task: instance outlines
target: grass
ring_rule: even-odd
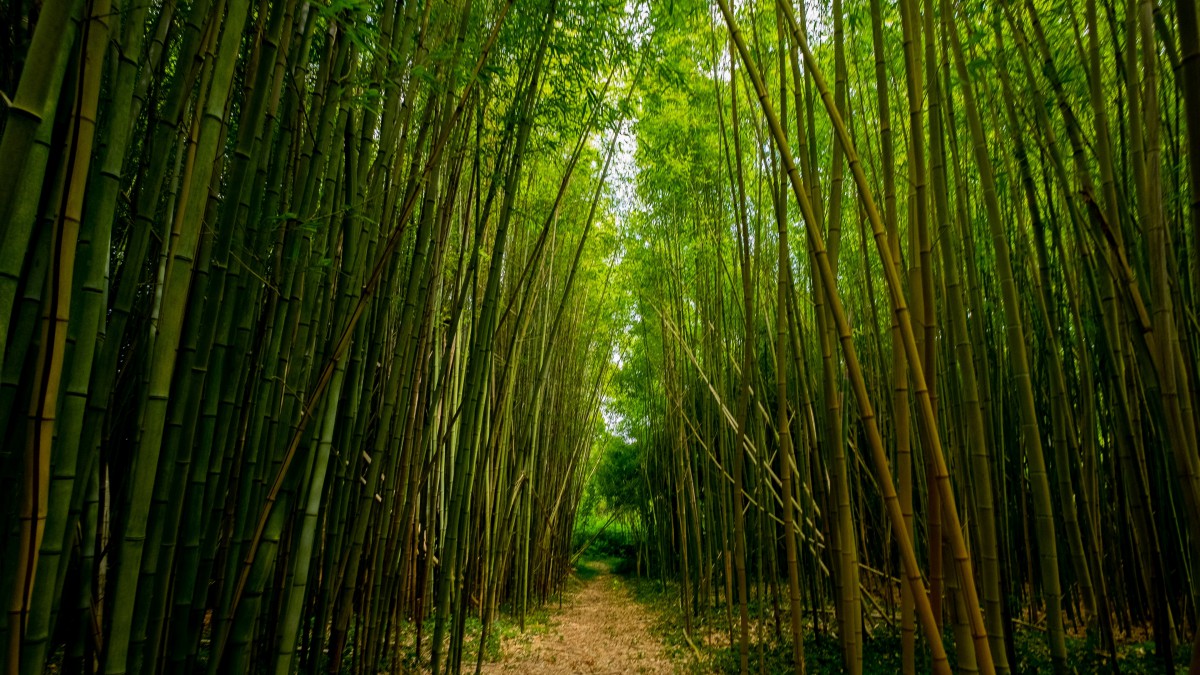
[[[430,658],[431,638],[434,628],[434,618],[428,618],[422,626],[423,642],[420,656],[415,651],[416,624],[407,621],[400,631],[400,640],[398,646],[400,672],[405,673],[425,672],[428,668]],[[522,635],[517,614],[502,609],[493,619],[483,649],[484,662],[494,662],[502,659],[501,644]],[[465,621],[462,664],[465,672],[474,672],[474,665],[479,654],[482,623],[477,615],[471,615]],[[526,611],[525,635],[544,633],[549,629],[551,607],[531,607]],[[387,672],[388,668],[384,667],[378,672]],[[448,647],[448,637],[443,646]]]
[[[623,561],[621,558],[609,556],[589,556],[581,557],[576,566],[574,572],[575,577],[580,581],[585,583],[594,579],[606,570],[615,571],[619,569]]]
[[[705,615],[693,618],[693,634],[685,637],[677,585],[670,581],[664,586],[658,580],[627,578],[636,600],[651,610],[653,621],[652,629],[672,651],[677,660],[693,673],[739,673],[739,654],[736,645],[731,646],[724,607],[709,608]],[[750,672],[759,672],[761,659],[763,673],[793,673],[787,614],[781,616],[781,635],[777,638],[770,605],[766,609],[762,634],[765,639],[761,649],[757,643],[759,607],[756,601],[747,606],[751,616],[749,666]],[[901,671],[901,636],[897,630],[881,625],[864,636],[863,675],[891,675]],[[1044,632],[1019,626],[1014,636],[1017,662],[1010,665],[1014,673],[1053,673]],[[807,673],[843,673],[841,646],[836,635],[827,632],[820,634],[805,626],[805,658]],[[1120,672],[1127,674],[1163,673],[1152,642],[1131,641],[1117,645]],[[1075,673],[1109,672],[1109,663],[1098,651],[1094,640],[1087,637],[1067,637],[1068,668]],[[1191,652],[1189,644],[1180,644],[1174,650],[1175,673],[1186,673]],[[929,672],[929,656],[918,638],[916,672]],[[948,631],[944,638],[951,662],[955,663],[953,639]],[[736,608],[733,618],[736,626]]]
[[[739,656],[736,644],[732,644],[724,607],[709,607],[703,616],[694,617],[692,634],[685,636],[677,584],[634,576],[630,535],[613,523],[584,553],[574,571],[572,586],[591,581],[607,571],[622,577],[636,601],[650,611],[652,632],[662,641],[672,659],[689,673],[739,673]],[[769,599],[763,613],[756,601],[747,606],[751,616],[749,661],[750,671],[772,673],[793,673],[787,616],[780,616],[781,630],[777,633]],[[898,631],[882,624],[864,635],[863,668],[864,675],[890,675],[901,671],[901,637]],[[1011,666],[1014,673],[1052,673],[1052,668],[1044,632],[1020,625],[1014,637],[1017,660]],[[815,632],[810,624],[805,626],[805,659],[808,673],[842,673],[842,647],[835,634]],[[1118,645],[1118,660],[1122,674],[1162,673],[1152,642],[1129,641]],[[1068,667],[1077,674],[1109,671],[1109,666],[1090,637],[1067,637]],[[507,640],[522,639],[516,617],[503,611],[494,621],[484,648],[485,662],[502,659],[501,644]],[[555,601],[547,606],[527,613],[526,634],[547,631]],[[473,665],[479,648],[479,620],[468,618],[463,663]],[[1175,672],[1186,672],[1190,653],[1190,645],[1175,645]],[[428,658],[428,642],[421,661],[416,658],[409,640],[402,665],[416,671]],[[929,672],[929,655],[918,640],[916,672]],[[580,545],[592,537],[601,523],[594,523],[575,532]],[[952,634],[944,637],[952,665],[955,661]],[[424,629],[426,637],[433,631],[431,620]],[[761,633],[764,639],[761,648],[754,640]],[[757,620],[761,615],[763,623],[760,631]]]

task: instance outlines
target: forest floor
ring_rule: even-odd
[[[551,609],[547,630],[505,637],[500,644],[500,660],[483,664],[483,675],[496,675],[502,673],[528,673],[534,675],[602,674],[637,674],[654,675],[687,672],[688,668],[675,658],[652,630],[651,612],[635,600],[626,581],[614,573],[609,563],[600,559],[580,562],[560,609]]]
[[[526,632],[519,632],[512,617],[498,619],[480,674],[485,675],[529,674],[533,675],[702,674],[739,672],[737,650],[731,646],[724,611],[693,618],[692,637],[685,634],[679,610],[677,585],[621,573],[626,564],[616,558],[580,561],[560,602],[552,602],[528,615]],[[790,643],[779,634],[786,630],[786,616],[778,629],[757,602],[750,602],[751,635],[763,640],[762,646],[752,639],[750,658],[751,672],[792,673]],[[900,672],[900,635],[882,623],[865,635],[863,671],[869,675]],[[809,673],[841,673],[841,648],[835,636],[806,627],[805,656]],[[1015,634],[1016,658],[1014,673],[1052,673],[1043,632],[1030,628]],[[1122,673],[1168,673],[1154,655],[1154,645],[1127,635],[1118,648]],[[1086,673],[1106,671],[1110,665],[1087,637],[1068,637],[1069,664],[1074,672]],[[1186,673],[1190,650],[1187,645],[1175,645],[1175,673]],[[917,672],[928,672],[928,652],[919,648]],[[467,662],[475,663],[468,648]],[[946,645],[953,654],[952,641]]]

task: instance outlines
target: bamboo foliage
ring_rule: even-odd
[[[894,627],[899,671],[1013,672],[1026,666],[1027,626],[1037,626],[1053,670],[1122,668],[1132,636],[1149,629],[1161,668],[1174,668],[1178,641],[1196,642],[1200,472],[1196,451],[1200,276],[1200,75],[1196,9],[1188,2],[901,0],[624,2],[619,0],[260,0],[14,0],[0,8],[0,413],[3,528],[0,631],[6,673],[478,671],[505,614],[519,622],[566,587],[584,499],[616,446],[630,464],[608,520],[629,531],[636,572],[676,583],[681,627],[689,642],[724,646],[738,672],[765,671],[776,647],[793,672],[812,672],[812,645],[834,636],[842,669],[860,673]]]
[[[681,605],[702,621],[686,630],[727,629],[742,672],[755,669],[753,636],[803,670],[805,647],[828,627],[837,636],[847,672],[884,623],[900,628],[899,670],[950,669],[940,643],[953,638],[958,671],[1007,672],[1017,668],[1021,620],[1044,626],[1051,668],[1066,672],[1079,657],[1069,633],[1073,626],[1096,636],[1089,667],[1118,668],[1128,630],[1146,624],[1154,634],[1160,664],[1173,664],[1172,641],[1192,635],[1194,452],[1182,452],[1195,433],[1195,324],[1181,331],[1191,273],[1190,81],[1195,28],[1190,6],[1095,2],[1076,8],[1034,1],[988,7],[976,2],[835,2],[817,8],[809,3],[716,3],[720,15],[657,13],[659,32],[676,42],[663,56],[696,63],[695,75],[665,74],[648,87],[639,124],[637,234],[648,242],[635,264],[638,340],[654,348],[628,377],[648,371],[670,383],[670,413],[654,404],[653,385],[636,385],[638,442],[644,446],[648,496],[688,475],[679,468],[659,474],[668,440],[657,435],[659,414],[688,430],[698,504],[678,499],[668,512],[649,496],[644,504],[648,555],[711,556],[710,603]],[[765,621],[803,621],[783,637],[733,625],[733,610],[779,580],[787,579],[787,598],[771,598]],[[751,240],[776,252],[760,260],[743,255],[745,223],[769,212],[778,219],[773,238]],[[770,411],[742,431],[738,382],[754,381],[747,406]],[[770,472],[765,486],[735,474],[742,451]],[[695,598],[696,574],[664,556],[658,564],[681,577],[681,594]],[[736,111],[725,87],[751,90],[758,108]],[[870,46],[844,38],[842,23],[871,30]],[[810,253],[792,256],[784,247],[802,227]],[[780,541],[752,523],[758,517],[791,531]],[[669,535],[696,519],[701,541]],[[892,313],[877,311],[877,284],[883,282]],[[752,350],[770,355],[747,363],[737,357]],[[765,149],[751,162],[738,145]],[[745,508],[747,529],[731,527]],[[791,200],[777,196],[786,178]],[[909,114],[892,120],[894,104]]]
[[[554,57],[585,45],[629,86],[633,49],[620,11],[584,14],[573,4],[556,15],[507,2],[401,3],[205,2],[120,3],[86,0],[9,10],[31,30],[4,26],[23,62],[0,87],[20,82],[0,126],[4,151],[4,382],[5,474],[25,481],[4,504],[5,672],[36,673],[55,667],[80,672],[371,672],[405,658],[443,663],[443,619],[453,672],[461,670],[464,617],[491,614],[500,603],[544,603],[566,580],[572,522],[595,430],[613,324],[588,320],[611,311],[601,272],[612,245],[604,172],[591,163],[623,106],[601,79],[578,77],[590,64]],[[508,398],[544,400],[545,416],[509,421],[517,409],[490,393],[495,378],[507,381]],[[528,172],[563,175],[557,195],[521,177]],[[560,123],[556,110],[588,105],[588,124]],[[536,498],[512,503],[501,496],[537,477]],[[484,524],[497,540],[535,543],[492,547],[474,536]],[[433,606],[439,619],[433,648],[421,625]],[[545,139],[578,138],[572,157]],[[501,318],[498,308],[518,297],[521,316]],[[529,245],[533,223],[547,223],[537,248]],[[548,231],[580,243],[573,250],[545,237]],[[600,50],[599,35],[617,36]]]

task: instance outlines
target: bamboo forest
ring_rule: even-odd
[[[1196,0],[0,0],[0,675],[766,673],[1189,673],[1200,674],[1200,29]]]

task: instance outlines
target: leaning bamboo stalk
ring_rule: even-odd
[[[741,376],[736,413],[736,434],[730,457],[733,478],[734,568],[739,611],[738,647],[740,672],[745,675],[748,671],[749,633],[748,592],[746,572],[746,532],[743,503],[744,480],[742,448],[747,436],[747,424],[750,390],[748,371],[753,359],[753,296],[751,280],[751,266],[746,201],[737,100],[736,71],[732,70],[734,45],[730,44],[731,69],[730,86],[732,136],[734,149],[730,154],[729,143],[725,142],[726,162],[734,165],[729,170],[738,236],[738,258],[740,262],[743,301],[742,306],[744,331]]]
[[[354,329],[380,284],[387,262],[400,243],[404,228],[397,227],[380,251],[361,293],[342,330],[329,360],[324,366],[305,404],[301,419],[305,421],[312,417],[311,412],[319,401],[335,371],[337,362],[349,346]],[[487,61],[487,57],[512,4],[510,0],[501,5],[500,13],[486,41],[465,89],[451,115],[452,121],[460,117],[480,72]],[[255,532],[262,533],[272,505],[302,440],[302,425],[295,433],[265,500],[266,507],[258,522]],[[447,123],[432,148],[420,176],[425,177],[431,172],[455,125]],[[243,588],[252,563],[258,535],[250,537],[250,544],[238,586]],[[411,215],[420,193],[413,190],[400,212],[397,222],[405,223]]]
[[[919,405],[920,419],[927,429],[934,469],[947,521],[947,531],[955,561],[960,569],[973,638],[981,671],[990,674],[993,668],[970,560],[938,433],[936,419],[915,341],[913,329],[897,272],[893,264],[887,243],[887,235],[853,144],[814,58],[789,6],[784,3],[784,12],[790,23],[794,40],[804,55],[838,136],[842,138],[850,165],[879,250],[895,313],[899,321],[908,359],[911,365]],[[862,397],[867,399],[864,383]],[[883,451],[881,446],[878,451],[882,459]]]
[[[60,389],[64,383],[64,369],[74,286],[74,278],[86,187],[96,129],[96,117],[109,28],[109,2],[101,0],[86,18],[77,95],[73,108],[68,160],[63,170],[64,190],[52,230],[52,255],[46,279],[47,295],[44,299],[34,387],[24,469],[19,556],[16,576],[19,592],[13,592],[13,607],[20,607],[15,616],[10,614],[8,664],[9,672],[15,672],[20,660],[21,643],[27,630],[39,565],[39,555],[46,530],[50,501],[52,448],[58,423]],[[55,585],[58,577],[54,575],[43,575],[42,584]],[[52,535],[61,540],[61,532],[51,531]]]
[[[153,366],[147,390],[147,405],[143,412],[143,426],[133,470],[135,485],[123,540],[118,554],[121,561],[117,571],[116,601],[113,610],[113,626],[106,657],[105,671],[111,675],[125,673],[141,559],[144,549],[144,536],[165,423],[166,408],[175,364],[175,352],[180,340],[187,294],[207,195],[207,189],[219,148],[218,137],[223,131],[226,101],[230,91],[242,29],[248,12],[248,0],[231,0],[225,29],[216,49],[212,86],[199,127],[199,137],[191,166],[196,166],[176,220],[178,232],[171,249],[171,265],[164,290],[165,304],[154,345]]]
[[[786,193],[781,180],[772,182],[772,197],[777,223],[777,270],[775,368],[776,382],[776,424],[780,457],[783,527],[788,585],[789,614],[792,644],[793,667],[797,675],[805,674],[804,641],[796,540],[793,495],[793,468],[795,461],[791,435],[791,421],[789,413],[788,370],[790,366],[790,350],[788,289],[791,282],[786,209]],[[785,71],[781,67],[781,80]]]
[[[521,97],[517,138],[514,148],[514,161],[506,178],[506,189],[493,246],[492,259],[479,320],[482,330],[471,344],[471,354],[467,363],[466,388],[463,415],[464,422],[454,469],[453,500],[450,504],[445,551],[447,562],[439,587],[431,668],[434,675],[441,673],[442,643],[450,607],[450,600],[459,572],[459,557],[465,547],[460,543],[464,537],[470,498],[467,491],[471,485],[476,463],[474,456],[481,439],[481,418],[486,409],[480,403],[486,384],[493,346],[501,269],[515,189],[532,123],[532,112],[538,93],[538,86],[547,46],[551,38],[554,13],[552,5],[539,37],[533,60],[530,79]]]
[[[981,578],[989,641],[997,672],[1006,673],[1009,669],[1005,644],[1005,622],[1001,587],[1002,567],[993,481],[992,439],[988,437],[981,399],[974,344],[970,336],[966,308],[969,302],[961,280],[958,246],[951,231],[951,215],[947,202],[944,169],[946,160],[944,130],[940,116],[932,111],[943,109],[940,85],[931,78],[934,94],[931,100],[931,142],[934,182],[941,185],[934,192],[946,289],[946,305],[950,326],[949,334],[965,405],[967,444],[970,448],[970,468],[979,534],[977,554],[981,560]],[[953,117],[946,100],[947,117]]]
[[[805,228],[808,235],[810,249],[817,261],[819,272],[828,290],[834,318],[861,416],[866,426],[881,490],[900,550],[908,583],[912,586],[918,615],[933,655],[933,669],[948,674],[950,670],[937,625],[934,619],[911,541],[904,535],[907,531],[894,488],[883,445],[859,365],[850,330],[820,233],[810,226]],[[811,224],[815,219],[811,203],[800,179],[784,133],[770,103],[768,94],[726,0],[717,0],[743,62],[749,73],[771,132],[805,219]],[[792,23],[793,38],[811,62],[803,37],[796,26],[790,8],[784,4],[784,11]],[[817,83],[826,99],[828,93],[821,79]],[[912,333],[909,325],[906,342],[911,342]],[[890,277],[895,275],[894,267],[884,266],[892,271]],[[814,67],[811,71],[815,78],[819,74]],[[851,145],[846,143],[848,153],[852,152]]]
[[[39,561],[38,574],[43,581],[35,586],[22,666],[28,672],[42,672],[56,610],[54,600],[60,597],[66,576],[63,553],[70,550],[72,519],[78,512],[90,463],[81,435],[99,332],[103,329],[104,300],[112,222],[119,183],[120,168],[131,129],[130,124],[112,123],[105,137],[104,151],[88,185],[89,200],[85,203],[79,241],[79,307],[72,312],[77,318],[68,325],[68,365],[54,451],[55,469],[51,478],[45,539]],[[132,71],[140,48],[141,24],[145,11],[143,7],[134,10],[128,20],[138,30],[127,30],[126,50],[118,68],[125,78],[119,78],[111,103],[116,120],[127,119],[122,113],[132,97]]]
[[[1007,242],[1004,235],[990,159],[987,153],[979,114],[974,97],[973,86],[966,77],[966,70],[954,15],[943,2],[943,13],[957,70],[963,83],[963,97],[975,155],[984,188],[984,199],[997,260],[997,266],[1004,299],[1007,343],[1016,369],[1022,429],[1028,459],[1043,577],[1043,594],[1046,607],[1051,654],[1057,670],[1065,666],[1066,653],[1061,616],[1061,592],[1050,494],[1034,402],[1024,335]]]

